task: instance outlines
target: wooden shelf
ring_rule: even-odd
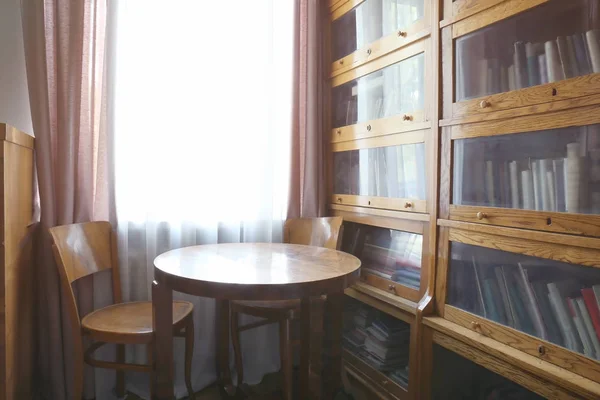
[[[408,390],[391,379],[346,349],[343,349],[343,357],[344,363],[354,369],[359,371],[362,375],[372,386],[377,388],[377,390],[388,394],[394,398],[402,400],[408,399]]]

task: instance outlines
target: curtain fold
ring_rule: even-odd
[[[50,399],[64,399],[72,397],[72,352],[70,348],[71,327],[67,319],[67,314],[62,312],[60,287],[47,228],[59,225],[103,218],[107,215],[108,203],[104,192],[98,189],[97,180],[106,167],[100,123],[101,97],[101,82],[103,78],[105,6],[105,0],[70,1],[66,0],[22,0],[21,4],[27,74],[35,142],[36,173],[38,178],[41,234],[36,250],[38,337],[38,389],[40,397]],[[85,313],[93,308],[94,284],[88,280],[77,284],[80,310]],[[94,378],[90,370],[86,370],[87,393],[92,395]]]
[[[323,17],[328,15],[325,9],[327,2],[315,0],[295,0],[295,23],[296,27],[294,41],[294,83],[293,100],[290,190],[287,218],[300,217],[320,217],[326,214],[327,193],[326,184],[327,180],[326,155],[326,145],[328,137],[325,132],[324,110],[328,103],[327,98],[328,94],[324,63],[325,58],[322,43],[324,35]]]

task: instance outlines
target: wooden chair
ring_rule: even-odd
[[[150,373],[151,394],[153,397],[153,353],[152,302],[122,302],[118,261],[116,235],[112,230],[109,222],[90,222],[54,227],[49,230],[53,240],[53,249],[59,272],[63,296],[66,300],[72,328],[74,355],[74,399],[78,400],[82,399],[84,362],[94,367],[117,369],[117,395],[123,397],[125,393],[124,370],[130,370]],[[72,282],[89,275],[112,268],[113,305],[93,311],[81,319],[79,313],[72,286]],[[174,336],[185,337],[185,380],[190,398],[194,398],[191,382],[191,365],[194,341],[193,306],[190,302],[173,301],[173,324]],[[146,365],[125,363],[125,344],[146,344],[148,361]],[[108,343],[117,343],[117,362],[102,361],[91,358],[95,350]],[[83,347],[83,339],[85,335],[94,341],[84,353]]]
[[[273,323],[279,323],[280,341],[280,356],[283,381],[282,388],[285,400],[292,400],[293,368],[292,364],[293,348],[294,343],[291,339],[290,329],[291,321],[299,317],[300,311],[300,299],[284,301],[231,301],[231,321],[232,339],[235,356],[235,365],[237,373],[237,383],[240,388],[243,383],[243,370],[240,341],[240,332]],[[342,217],[332,217],[328,218],[315,218],[291,219],[286,222],[284,228],[284,243],[311,245],[333,249],[338,249],[341,244]],[[245,314],[263,318],[263,320],[239,327],[239,314]]]

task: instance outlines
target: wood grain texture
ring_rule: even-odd
[[[452,25],[452,36],[454,39],[472,32],[494,23],[508,18],[522,12],[549,1],[550,0],[509,0],[499,3],[479,13],[458,21]]]
[[[450,205],[449,219],[454,220],[475,223],[494,225],[550,232],[600,237],[600,216],[596,215],[575,214],[552,212],[526,210],[506,208],[482,207],[476,206]],[[478,213],[482,213],[486,216],[481,219],[477,218]]]
[[[423,38],[377,59],[346,72],[336,76],[330,80],[332,87],[336,87],[350,81],[378,70],[387,66],[424,52],[427,46],[428,38]]]
[[[352,53],[340,59],[334,61],[331,65],[331,71],[330,78],[334,77],[392,52],[430,35],[431,31],[425,18],[422,18],[411,25],[401,30],[404,35],[400,35],[399,31],[383,37]],[[429,3],[425,1],[424,7],[429,7]]]
[[[357,218],[362,215],[366,217],[374,216],[377,217],[384,217],[386,221],[394,220],[405,221],[416,221],[425,222],[430,221],[430,216],[427,214],[422,214],[398,211],[385,210],[363,207],[359,207],[335,204],[332,204],[328,207],[333,211],[343,212],[347,215],[353,214]],[[420,228],[414,233],[420,233],[421,229]],[[376,224],[366,223],[370,225],[378,225]],[[399,228],[397,229],[405,230],[405,228]],[[406,229],[410,229],[408,224]],[[396,229],[395,227],[390,229]]]
[[[349,388],[354,398],[362,400],[404,400],[404,398],[400,399],[394,396],[382,388],[360,370],[348,362],[344,362],[344,371],[347,376],[347,380]]]
[[[522,133],[575,126],[582,126],[600,123],[600,106],[595,105],[574,109],[570,109],[538,115],[530,115],[506,119],[452,126],[452,139],[494,136],[498,135]]]
[[[407,212],[426,213],[427,211],[427,204],[426,200],[421,200],[401,198],[391,198],[383,197],[365,196],[338,194],[332,194],[330,201],[334,204],[377,208]]]
[[[382,373],[363,361],[348,350],[343,350],[343,359],[345,364],[351,366],[362,373],[368,380],[371,384],[379,389],[379,391],[387,392],[391,395],[398,399],[408,399],[408,393],[407,389],[401,386],[387,376]]]
[[[451,132],[449,128],[442,128],[441,141],[440,170],[440,178],[439,189],[440,193],[439,200],[439,218],[445,219],[449,218],[450,210],[451,193],[452,185],[453,157],[451,136]]]
[[[5,140],[0,143],[1,154],[0,163],[0,196],[2,203],[0,214],[2,244],[0,252],[0,399],[13,400],[32,397],[32,387],[35,342],[34,337],[34,275],[32,255],[32,245],[38,225],[32,225],[33,201],[33,138],[6,125],[0,124],[0,134]]]
[[[361,273],[361,282],[387,292],[393,295],[401,297],[416,303],[420,300],[419,290],[401,284],[368,272],[368,269],[364,269]]]
[[[336,250],[340,248],[341,238],[340,232],[342,227],[343,218],[339,217],[325,217],[321,218],[296,218],[285,220],[283,235],[284,243],[296,244],[321,247]]]
[[[470,346],[528,372],[543,379],[554,383],[587,399],[596,399],[600,397],[600,384],[568,370],[559,367],[536,356],[532,356],[514,348],[442,318],[438,317],[426,317],[422,322],[427,326],[446,335],[462,341],[468,342]]]
[[[421,330],[421,342],[418,351],[420,361],[418,365],[419,372],[418,377],[418,381],[414,382],[418,385],[418,391],[412,398],[415,400],[426,400],[432,398],[432,391],[433,365],[434,361],[433,356],[433,329],[421,323],[420,322]]]
[[[547,259],[584,266],[600,268],[600,251],[596,249],[583,248],[581,247],[577,248],[562,244],[552,243],[515,237],[498,236],[492,234],[450,228],[449,240],[482,247]]]
[[[345,0],[347,1],[342,1],[329,8],[331,11],[330,17],[331,21],[338,19],[351,10],[365,1],[366,0]]]
[[[502,325],[451,306],[446,305],[445,314],[445,318],[463,327],[467,328],[471,327],[473,322],[478,323],[477,333],[490,338],[519,350],[532,356],[537,356],[538,358],[597,382],[600,381],[600,363],[587,357],[582,354],[570,351],[562,347],[508,327]],[[541,344],[545,347],[545,352],[543,356],[539,355],[538,348]]]
[[[333,215],[343,217],[345,221],[353,222],[373,226],[380,227],[414,233],[423,234],[424,226],[423,222],[411,220],[403,220],[392,217],[380,217],[367,214],[350,212],[340,210],[332,209]],[[418,215],[426,215],[424,214],[415,214]]]
[[[452,110],[454,99],[454,47],[453,40],[451,36],[452,32],[451,27],[446,27],[441,30],[441,63],[442,85],[440,96],[442,105],[442,118],[447,119],[452,117]]]
[[[437,344],[463,357],[468,359],[490,371],[505,377],[510,380],[546,398],[559,400],[566,399],[577,399],[578,397],[556,385],[550,382],[542,380],[530,374],[523,370],[516,368],[511,364],[496,358],[486,353],[474,348],[468,344],[450,337],[438,332],[433,332],[433,341]]]
[[[406,323],[411,324],[415,322],[415,316],[414,314],[403,310],[393,305],[372,296],[364,293],[353,288],[347,288],[344,294],[372,307]]]
[[[331,134],[331,142],[335,144],[340,144],[360,140],[359,144],[363,144],[366,147],[378,147],[389,145],[390,140],[398,144],[415,143],[423,142],[425,131],[431,127],[431,123],[424,120],[424,113],[422,110],[410,113],[410,120],[405,120],[403,115],[398,115],[386,118],[379,119],[332,129]],[[357,144],[350,147],[346,144],[347,149],[352,148],[358,148]],[[336,151],[341,151],[338,146]]]
[[[435,305],[437,315],[444,316],[444,308],[446,299],[447,287],[447,280],[449,264],[449,229],[445,228],[440,228],[438,238],[438,245],[437,256],[436,271],[435,294]]]
[[[454,103],[453,106],[452,118],[457,119],[467,115],[475,114],[486,115],[492,120],[493,114],[499,111],[552,102],[569,100],[575,98],[596,95],[600,92],[600,73],[593,73],[556,82],[534,86],[518,90],[491,95]],[[487,102],[487,106],[483,108],[480,105],[482,101]]]
[[[12,126],[2,123],[0,123],[0,140],[19,145],[25,147],[29,149],[33,149],[34,145],[34,137],[23,132]]]
[[[447,17],[445,15],[443,21],[444,26],[459,21],[496,5],[506,0],[457,0],[453,2],[448,0],[450,10],[451,10]]]
[[[372,297],[387,303],[401,310],[412,314],[416,314],[417,303],[411,301],[398,296],[396,296],[388,292],[366,284],[362,282],[357,282],[351,289],[368,295]],[[350,290],[346,288],[345,292],[347,295]]]

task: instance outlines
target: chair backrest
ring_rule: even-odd
[[[70,300],[69,308],[73,318],[79,318],[72,286],[72,282],[98,272],[112,269],[113,301],[117,303],[121,302],[120,274],[119,276],[116,236],[112,231],[110,222],[100,221],[58,226],[49,229],[53,242],[53,250],[59,273],[63,292]]]
[[[343,217],[324,217],[322,218],[300,218],[287,220],[284,226],[284,243],[309,245],[334,249],[339,249],[341,244],[341,234]]]

